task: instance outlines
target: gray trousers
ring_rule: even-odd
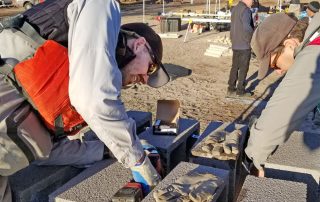
[[[245,93],[246,79],[247,73],[249,68],[251,55],[251,49],[247,49],[249,50],[233,50],[232,66],[230,71],[228,83],[228,90],[230,91],[234,91],[236,90],[238,94],[243,94]]]
[[[60,140],[54,143],[50,154],[48,159],[36,161],[34,163],[38,165],[71,165],[81,167],[86,167],[95,162],[102,160],[103,156],[104,148],[104,144],[101,140],[100,141],[92,130],[89,130],[85,132],[80,131],[76,136],[79,136],[75,139],[70,139],[74,136],[67,137]]]
[[[309,112],[319,103],[320,97],[320,45],[314,45],[312,46],[306,46],[297,56],[293,65],[289,70],[269,101],[258,120],[253,125],[250,131],[250,136],[247,147],[245,151],[248,157],[252,159],[255,166],[258,168],[265,164],[267,158],[277,147],[286,141],[294,130],[298,129],[301,124],[304,120]]]

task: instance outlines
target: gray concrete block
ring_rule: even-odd
[[[128,182],[132,181],[132,175],[130,170],[125,168],[119,163],[112,160],[105,160],[97,163],[93,166],[87,169],[75,177],[59,190],[58,190],[50,195],[50,201],[60,202],[73,201],[81,202],[94,201],[110,201],[113,195]]]
[[[195,147],[209,135],[212,131],[219,130],[224,130],[228,132],[231,132],[236,129],[240,129],[243,135],[240,140],[239,154],[236,160],[226,160],[226,161],[209,158],[194,156],[190,157],[190,161],[197,164],[209,166],[217,168],[224,169],[230,171],[229,182],[229,201],[233,201],[239,191],[239,187],[241,186],[241,182],[243,174],[241,172],[241,166],[243,154],[243,148],[246,141],[248,129],[249,128],[245,125],[236,124],[232,123],[211,122],[205,130],[200,136],[198,140],[194,145]]]
[[[306,196],[307,188],[305,184],[301,183],[269,178],[260,178],[249,175],[245,180],[238,198],[237,201],[240,202],[255,202],[259,201],[268,202],[275,201],[280,202],[301,202],[306,201]]]
[[[140,134],[139,138],[147,140],[151,144],[157,148],[161,156],[164,161],[164,168],[168,174],[179,162],[184,161],[188,161],[190,152],[190,149],[195,141],[193,135],[198,135],[200,128],[200,124],[197,120],[179,118],[179,130],[177,136],[171,135],[154,135],[151,128]]]
[[[144,199],[143,202],[154,202],[155,200],[153,196],[153,192],[156,190],[163,189],[174,182],[180,177],[185,175],[191,171],[204,172],[210,173],[219,177],[224,180],[224,184],[218,188],[213,201],[216,201],[223,202],[227,201],[228,185],[227,187],[229,174],[228,171],[221,169],[213,168],[185,162],[180,162],[159,184],[155,187],[153,191],[148,194]]]
[[[70,189],[83,181],[88,178],[99,172],[111,164],[115,162],[115,160],[113,159],[108,159],[104,160],[96,162],[91,166],[82,171],[81,173],[74,177],[66,183],[61,186],[49,195],[49,201],[52,202],[61,194],[69,190]]]
[[[319,183],[320,175],[320,134],[294,131],[291,135],[287,142],[279,147],[273,155],[269,157],[265,165],[265,175],[269,177],[288,180],[306,183],[308,192],[308,201],[320,201]]]
[[[152,113],[150,112],[136,111],[130,110],[132,111],[127,111],[127,115],[131,118],[135,120],[136,124],[136,131],[138,135],[142,132],[148,127],[151,127],[152,123]]]
[[[31,165],[9,177],[9,181],[12,189],[13,195],[13,200],[17,202],[23,202],[48,201],[48,195],[54,191],[83,170],[83,169],[73,167],[69,166],[41,166]]]

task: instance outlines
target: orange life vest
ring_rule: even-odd
[[[51,40],[47,40],[37,50],[32,58],[21,62],[16,65],[13,70],[18,83],[22,88],[24,93],[33,106],[36,108],[48,128],[57,134],[57,132],[69,135],[73,134],[86,125],[83,119],[71,105],[68,92],[69,76],[69,65],[67,48]]]

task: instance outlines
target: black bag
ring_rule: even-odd
[[[39,34],[45,39],[50,39],[56,41],[62,45],[66,47],[68,46],[68,29],[69,27],[67,15],[67,9],[68,5],[73,1],[71,0],[47,0],[44,2],[36,5],[22,14],[27,22],[34,27]]]

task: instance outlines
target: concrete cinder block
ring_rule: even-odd
[[[188,161],[191,148],[195,141],[194,135],[198,135],[200,128],[200,124],[197,120],[179,118],[179,130],[177,136],[171,135],[154,135],[151,128],[140,134],[139,138],[147,140],[151,144],[157,148],[164,162],[164,168],[168,174],[179,162],[184,161]]]
[[[174,182],[180,177],[183,176],[192,171],[203,172],[210,173],[219,177],[224,181],[223,185],[219,187],[215,194],[213,202],[214,201],[218,201],[223,202],[227,201],[228,185],[227,187],[228,181],[228,175],[229,177],[228,171],[221,169],[198,165],[196,164],[184,162],[180,162],[159,184],[155,187],[153,191],[148,194],[144,199],[143,202],[154,202],[155,200],[153,196],[153,192],[156,190],[163,189]]]
[[[53,202],[57,200],[61,200],[58,196],[63,193],[69,190],[70,189],[83,181],[88,178],[99,172],[111,164],[115,162],[115,160],[113,159],[107,159],[100,161],[96,162],[91,166],[88,168],[87,168],[79,174],[57,189],[49,195],[49,202]]]
[[[236,129],[240,129],[242,132],[242,134],[239,145],[239,154],[236,160],[220,160],[209,158],[194,156],[190,157],[190,161],[197,164],[209,166],[222,169],[228,170],[230,174],[229,179],[229,201],[233,201],[236,195],[240,191],[237,189],[241,186],[241,182],[243,174],[241,171],[241,167],[243,152],[244,143],[246,142],[248,127],[245,125],[231,123],[215,122],[211,122],[205,130],[200,136],[198,140],[193,147],[196,147],[206,137],[212,132],[216,130],[224,130],[228,132],[232,132]]]
[[[273,155],[269,157],[265,165],[265,176],[273,178],[282,179],[300,182],[307,184],[307,191],[308,201],[320,201],[319,183],[320,175],[320,134],[294,131],[291,135],[287,142],[279,147]]]
[[[97,163],[91,167],[87,169],[78,175],[58,190],[50,195],[50,201],[61,202],[73,201],[74,202],[101,201],[110,201],[113,195],[128,182],[132,181],[132,175],[130,170],[125,168],[119,163],[112,160],[106,160]]]
[[[13,196],[13,200],[17,202],[33,202],[48,201],[48,195],[62,185],[82,171],[83,169],[73,167],[69,166],[41,166],[31,165],[9,177],[9,182],[12,189]]]
[[[271,201],[279,201],[285,202],[283,201],[294,202],[301,202],[306,201],[306,196],[307,188],[305,184],[296,182],[282,180],[269,178],[260,178],[253,176],[249,175],[245,180],[240,193],[238,197],[237,202],[251,202],[262,201],[266,202]]]
[[[152,123],[152,113],[150,112],[136,111],[130,110],[132,111],[127,111],[127,115],[131,118],[135,120],[136,124],[136,131],[138,135],[142,132],[148,127],[151,127]]]

